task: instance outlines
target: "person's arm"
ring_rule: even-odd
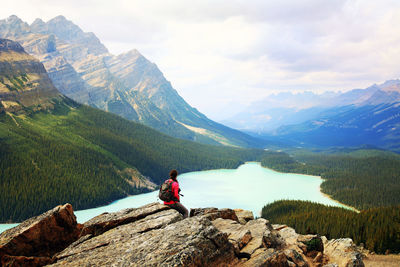
[[[174,197],[176,201],[180,202],[179,190],[179,186],[178,182],[173,182],[172,186],[172,190]]]

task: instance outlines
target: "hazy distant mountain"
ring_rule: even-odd
[[[245,111],[238,114],[229,119],[222,121],[225,124],[238,129],[246,130],[250,132],[255,132],[260,134],[269,133],[282,126],[302,123],[310,120],[333,115],[341,111],[340,107],[352,106],[359,107],[370,105],[388,104],[400,101],[400,80],[392,80],[379,85],[373,85],[365,89],[355,89],[344,93],[328,92],[321,94],[316,94],[312,92],[293,93],[285,92],[271,95],[264,99],[250,105]]]
[[[279,138],[288,139],[303,145],[336,146],[357,146],[366,144],[376,146],[393,150],[400,151],[400,101],[394,103],[390,103],[374,105],[350,106],[339,108],[335,108],[335,114],[323,116],[317,119],[309,120],[301,124],[285,126],[280,127],[275,133]]]
[[[243,133],[212,121],[184,101],[163,75],[156,65],[148,60],[135,50],[116,56],[109,53],[105,47],[93,33],[85,33],[76,25],[62,16],[57,17],[46,22],[36,19],[30,26],[14,15],[4,20],[0,20],[0,37],[12,39],[20,42],[27,52],[38,58],[44,65],[51,79],[60,92],[75,100],[122,116],[128,119],[140,122],[173,136],[206,143],[247,146],[260,146],[260,141]]]

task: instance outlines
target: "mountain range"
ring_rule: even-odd
[[[274,136],[280,139],[289,140],[303,146],[315,145],[320,146],[353,146],[370,145],[395,151],[400,151],[400,101],[393,103],[384,103],[376,105],[354,106],[348,106],[335,108],[321,115],[317,118],[299,124],[284,126],[277,129]]]
[[[265,98],[256,102],[250,104],[245,110],[222,121],[225,124],[235,128],[255,133],[270,133],[282,126],[301,123],[313,119],[318,118],[328,111],[332,112],[334,108],[338,107],[351,106],[358,107],[370,105],[390,104],[400,102],[400,79],[387,81],[381,84],[376,84],[364,89],[355,89],[345,92],[325,92],[321,94],[317,94],[310,91],[296,93],[288,92],[284,92],[272,94]]]
[[[0,222],[19,221],[38,214],[59,203],[67,202],[74,203],[78,210],[105,204],[122,197],[152,190],[165,179],[171,169],[177,169],[181,172],[220,168],[235,168],[245,161],[252,160],[259,160],[264,151],[259,149],[247,149],[224,146],[215,146],[171,137],[144,125],[124,119],[117,115],[81,104],[61,94],[52,83],[42,63],[24,51],[23,47],[16,42],[0,38]]]
[[[287,92],[271,95],[265,99],[257,102],[250,106],[246,111],[236,115],[223,123],[259,136],[266,136],[291,143],[292,145],[341,146],[350,146],[371,145],[394,150],[400,150],[400,79],[387,81],[381,84],[376,84],[364,89],[356,89],[345,92],[328,92],[321,94],[306,92],[296,94]]]
[[[76,25],[62,16],[58,16],[46,22],[38,18],[30,25],[13,15],[6,19],[0,21],[0,37],[10,39],[19,42],[27,52],[40,60],[44,65],[51,80],[61,93],[80,103],[87,104],[94,107],[117,114],[129,120],[140,122],[172,136],[212,144],[252,147],[259,147],[263,145],[263,141],[210,120],[203,114],[188,104],[183,99],[166,79],[156,65],[148,60],[135,49],[116,56],[112,55],[94,34],[84,32]]]

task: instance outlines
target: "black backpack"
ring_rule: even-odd
[[[174,196],[172,190],[172,183],[173,183],[172,179],[167,179],[161,186],[159,192],[159,199],[160,199],[167,202],[174,200]]]

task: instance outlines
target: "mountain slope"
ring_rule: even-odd
[[[17,110],[23,107],[35,105],[36,108],[40,108],[39,105],[46,105],[50,104],[49,99],[61,96],[48,77],[46,71],[41,63],[25,53],[23,48],[17,43],[4,39],[0,39],[0,95],[2,107],[7,110]]]
[[[77,26],[60,15],[46,23],[38,19],[30,25],[24,22],[14,15],[5,20],[0,20],[0,36],[18,41],[22,44],[26,51],[40,59],[48,71],[50,77],[56,86],[64,94],[80,103],[84,103],[122,116],[130,120],[138,121],[170,135],[181,138],[212,144],[221,144],[235,146],[258,147],[262,146],[264,142],[212,121],[195,109],[188,105],[166,79],[156,65],[148,60],[135,50],[116,56],[109,54],[107,50],[93,33],[85,33]]]
[[[47,75],[42,64],[24,52],[21,46],[8,40],[0,39],[0,78],[3,84],[11,86],[10,80],[21,80],[16,90],[2,87],[0,115],[0,193],[0,221],[16,221],[38,214],[59,203],[67,202],[73,203],[78,210],[105,204],[122,197],[152,189],[163,180],[170,170],[175,168],[182,172],[215,168],[234,168],[244,161],[258,159],[264,152],[260,150],[249,150],[218,146],[211,146],[174,138],[158,132],[146,126],[126,120],[116,115],[85,106],[63,96],[55,89]],[[25,93],[35,92],[34,97],[27,101]]]

